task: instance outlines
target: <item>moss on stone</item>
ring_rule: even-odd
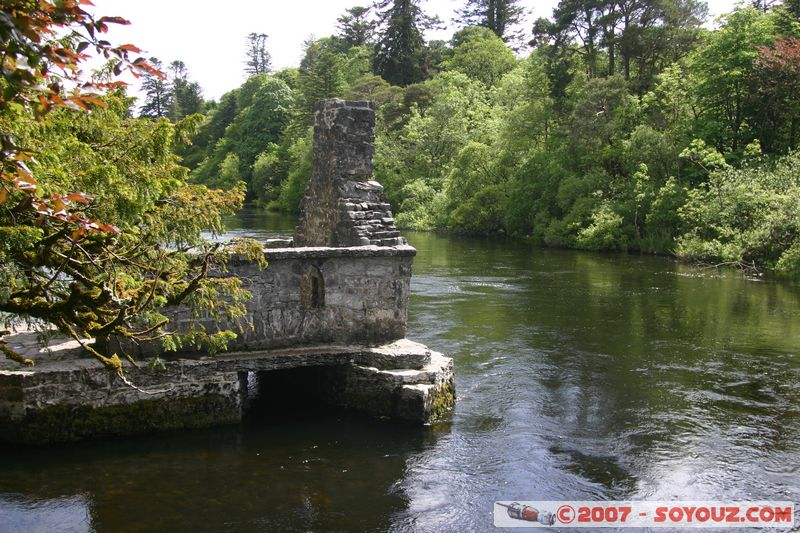
[[[451,379],[444,383],[438,388],[433,390],[431,393],[432,396],[431,405],[428,417],[428,422],[434,422],[442,419],[451,412],[455,404],[456,396],[454,381]]]
[[[240,407],[234,398],[214,395],[192,398],[164,398],[140,401],[129,404],[97,408],[75,405],[61,405],[31,412],[18,422],[4,421],[0,424],[0,440],[15,443],[42,444],[52,442],[75,441],[91,437],[132,435],[167,429],[198,428],[239,422],[241,418]]]

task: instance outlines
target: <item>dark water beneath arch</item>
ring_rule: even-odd
[[[407,236],[417,249],[408,336],[455,358],[459,400],[451,421],[429,428],[417,428],[349,415],[311,410],[278,419],[251,418],[241,426],[28,450],[4,450],[0,460],[0,531],[490,531],[492,501],[515,499],[763,499],[800,500],[800,287],[796,281],[745,278],[739,273],[697,269],[662,258],[540,250],[524,244],[411,233]],[[259,237],[291,234],[292,221],[250,210],[233,221],[236,233]]]

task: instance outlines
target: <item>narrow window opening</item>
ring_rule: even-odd
[[[317,308],[322,306],[324,302],[324,295],[322,291],[321,279],[312,276],[311,281],[311,307]]]
[[[320,308],[325,306],[325,291],[324,280],[321,272],[316,266],[309,266],[301,282],[301,305],[305,308]]]

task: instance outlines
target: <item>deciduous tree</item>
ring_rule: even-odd
[[[128,23],[117,17],[94,18],[80,7],[88,1],[63,2],[7,0],[0,10],[0,51],[4,59],[3,78],[4,91],[0,95],[0,261],[0,307],[4,320],[24,318],[51,325],[81,342],[89,353],[125,380],[121,353],[102,353],[86,342],[86,337],[120,336],[134,342],[163,340],[172,348],[184,341],[205,342],[220,348],[233,332],[210,336],[195,327],[186,336],[174,337],[166,330],[170,320],[159,311],[166,305],[186,303],[196,309],[212,309],[231,318],[241,316],[243,292],[239,280],[207,277],[212,265],[225,263],[220,245],[203,241],[201,230],[222,230],[221,215],[240,204],[240,191],[214,192],[185,183],[185,170],[177,164],[170,145],[187,134],[190,123],[173,126],[164,120],[148,121],[127,118],[129,101],[120,93],[104,95],[99,92],[120,86],[116,81],[92,86],[81,81],[79,68],[90,48],[115,61],[112,71],[130,69],[136,74],[162,75],[142,58],[131,60],[128,55],[139,51],[134,45],[111,46],[101,37],[111,23]],[[21,363],[34,364],[15,351],[0,339],[0,352]],[[207,307],[221,295],[230,297],[222,307]],[[37,118],[49,113],[48,121],[36,122]],[[255,248],[238,245],[242,251]]]

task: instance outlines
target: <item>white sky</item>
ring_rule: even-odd
[[[110,25],[109,39],[113,44],[132,43],[146,51],[146,55],[158,57],[165,65],[176,59],[184,61],[189,70],[191,79],[199,82],[207,99],[217,99],[226,92],[239,86],[244,80],[245,37],[252,32],[269,34],[268,49],[272,56],[272,64],[275,69],[299,65],[302,54],[302,43],[310,36],[323,37],[336,33],[336,19],[353,5],[370,5],[372,0],[226,0],[212,3],[206,0],[94,0],[96,15],[121,16],[131,21],[129,26]],[[435,14],[449,24],[456,9],[464,5],[464,0],[423,0],[422,6],[426,13]],[[542,16],[549,17],[558,0],[521,0],[527,11],[526,28],[530,28],[535,19]],[[737,0],[708,0],[710,14],[714,17],[732,10]],[[426,36],[430,38],[449,39],[453,28]],[[134,83],[131,94],[137,89]]]

